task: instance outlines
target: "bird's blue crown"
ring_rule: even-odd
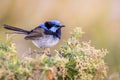
[[[59,21],[55,20],[51,20],[50,22],[55,25],[58,26],[62,26],[62,25]]]
[[[62,25],[59,21],[55,20],[48,21],[49,24],[50,25],[46,26],[45,23],[39,25],[39,27],[45,29],[45,30],[49,30],[53,32],[56,32]],[[49,29],[48,26],[50,27]]]

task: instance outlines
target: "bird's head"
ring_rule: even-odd
[[[53,32],[56,32],[57,30],[63,28],[61,27],[66,27],[60,23],[60,22],[56,20],[52,20],[50,21],[46,21],[45,23],[45,27],[46,25],[47,29]]]

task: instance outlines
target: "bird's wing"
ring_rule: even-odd
[[[39,38],[43,36],[45,32],[45,30],[41,28],[38,27],[34,29],[24,38],[27,40],[34,40]]]
[[[31,32],[24,38],[27,40],[34,40],[38,39],[44,35],[50,35],[57,36],[57,33],[53,32],[49,30],[46,30],[42,28],[38,27],[34,28],[36,29],[31,30]]]

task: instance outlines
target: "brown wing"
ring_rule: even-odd
[[[34,40],[39,38],[43,36],[45,31],[44,30],[44,29],[38,27],[34,29],[24,38],[27,40]]]

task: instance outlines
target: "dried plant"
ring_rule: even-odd
[[[108,53],[107,50],[101,49],[103,50],[95,49],[95,48],[90,46],[90,42],[80,42],[79,39],[81,37],[82,33],[80,29],[78,27],[71,36],[69,40],[65,42],[67,43],[58,50],[60,51],[56,51],[56,55],[51,57],[49,57],[43,54],[38,57],[39,56],[34,57],[34,58],[31,56],[23,56],[25,57],[21,59],[16,55],[17,53],[15,49],[15,45],[8,40],[6,41],[8,42],[0,43],[0,80],[102,80],[106,77],[107,73],[107,67],[104,61],[104,58],[107,53]],[[35,51],[34,54],[36,53]]]

